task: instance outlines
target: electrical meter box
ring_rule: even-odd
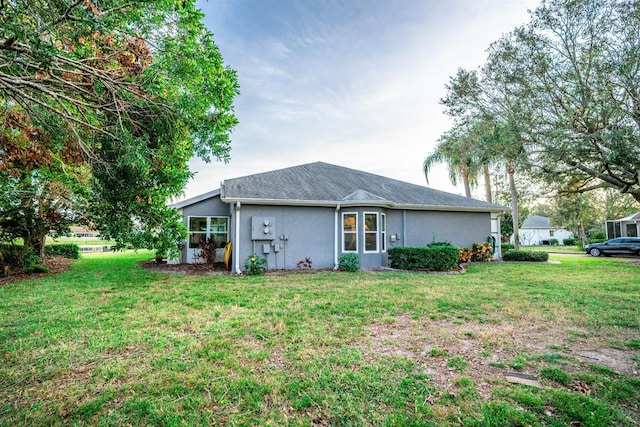
[[[252,216],[252,240],[275,240],[275,218],[273,217]]]

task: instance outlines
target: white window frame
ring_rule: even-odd
[[[379,243],[380,237],[379,233],[380,223],[379,225],[380,218],[380,214],[377,212],[363,212],[363,236],[364,242],[363,253],[379,253],[380,245],[380,241]],[[373,230],[366,230],[365,227],[367,223],[366,221],[367,215],[375,215],[375,223],[376,229],[372,231]],[[375,250],[367,250],[367,240],[366,238],[368,234],[371,235],[375,235]]]
[[[342,212],[342,253],[349,253],[351,252],[356,253],[358,252],[359,243],[358,228],[358,224],[359,220],[357,212]],[[345,235],[347,234],[355,234],[356,239],[355,240],[356,244],[355,246],[355,250],[345,250],[345,240],[346,242]],[[355,216],[355,225],[353,231],[345,231],[345,216]]]
[[[385,253],[387,249],[386,244],[386,214],[384,213],[380,213],[380,235],[381,243],[380,241],[381,246],[380,248],[382,253]]]
[[[187,240],[187,248],[194,250],[199,248],[190,248],[191,235],[196,234],[205,234],[205,239],[210,239],[214,235],[226,235],[225,241],[229,242],[229,217],[225,216],[216,216],[196,215],[192,215],[187,217],[188,234],[189,236]],[[206,218],[206,231],[201,231],[191,230],[191,218]],[[222,219],[226,220],[226,233],[211,230],[212,219]]]

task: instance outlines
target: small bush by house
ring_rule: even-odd
[[[487,262],[491,260],[492,256],[492,245],[487,242],[483,243],[474,243],[471,248],[472,252],[472,261],[477,262]]]
[[[471,262],[473,253],[472,252],[468,247],[464,247],[459,249],[459,261],[457,262],[462,263]]]
[[[446,243],[444,244],[431,245],[424,247],[398,247],[390,248],[388,252],[391,263],[391,267],[406,270],[425,270],[446,271],[455,269],[458,265],[458,261],[460,256],[460,249],[450,244]]]
[[[501,243],[501,248],[502,252],[504,252],[515,249],[515,245],[514,244],[506,243]]]
[[[545,262],[549,259],[549,254],[545,252],[519,251],[513,250],[509,250],[503,253],[503,261],[513,261],[536,262]]]
[[[245,261],[244,266],[245,270],[251,275],[260,275],[266,272],[267,268],[267,261],[264,257],[254,254],[247,257]]]
[[[358,254],[354,253],[347,253],[339,256],[339,262],[338,267],[340,271],[355,272],[360,269],[360,263]]]
[[[577,243],[577,239],[573,238],[565,238],[567,239],[563,239],[563,245],[568,246],[575,246]]]
[[[476,243],[472,244],[471,248],[467,247],[461,248],[459,250],[459,263],[470,262],[487,262],[492,259],[492,255],[493,249],[491,243],[486,242],[484,243]]]

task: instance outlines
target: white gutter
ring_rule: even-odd
[[[234,203],[239,202],[254,205],[298,206],[321,207],[335,207],[339,206],[346,207],[355,207],[359,206],[392,208],[395,204],[389,201],[379,200],[334,201],[328,200],[308,200],[286,199],[271,199],[243,198],[221,197],[221,201],[228,203]]]
[[[334,217],[334,271],[338,270],[339,262],[338,263],[339,255],[339,212],[341,207],[339,203],[336,207]]]
[[[233,248],[235,255],[234,259],[235,269],[236,274],[242,274],[242,271],[240,269],[240,262],[239,258],[240,250],[239,252],[240,232],[240,213],[241,203],[237,201],[236,205],[235,218],[235,248]]]
[[[392,208],[397,209],[411,210],[432,211],[452,211],[461,212],[485,212],[498,213],[509,212],[512,210],[507,207],[485,207],[463,206],[457,206],[453,205],[449,206],[445,205],[431,205],[409,204],[397,204]]]
[[[338,201],[324,200],[307,200],[285,199],[234,198],[235,197],[225,197],[223,193],[221,200],[226,203],[240,203],[261,205],[296,206],[325,207],[382,207],[390,209],[407,210],[434,211],[484,212],[500,213],[501,212],[510,212],[511,208],[505,207],[460,206],[452,205],[436,205],[414,204],[397,204],[391,201],[371,200],[359,200],[355,201],[351,200]]]

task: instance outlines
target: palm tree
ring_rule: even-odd
[[[423,163],[423,169],[427,183],[429,183],[428,176],[434,165],[440,163],[446,163],[449,171],[449,180],[453,185],[457,185],[458,179],[462,179],[466,197],[471,197],[471,190],[472,186],[476,186],[479,172],[480,165],[476,152],[473,148],[474,144],[470,133],[466,132],[466,130],[459,126],[453,128],[441,136],[434,151],[426,157]]]

